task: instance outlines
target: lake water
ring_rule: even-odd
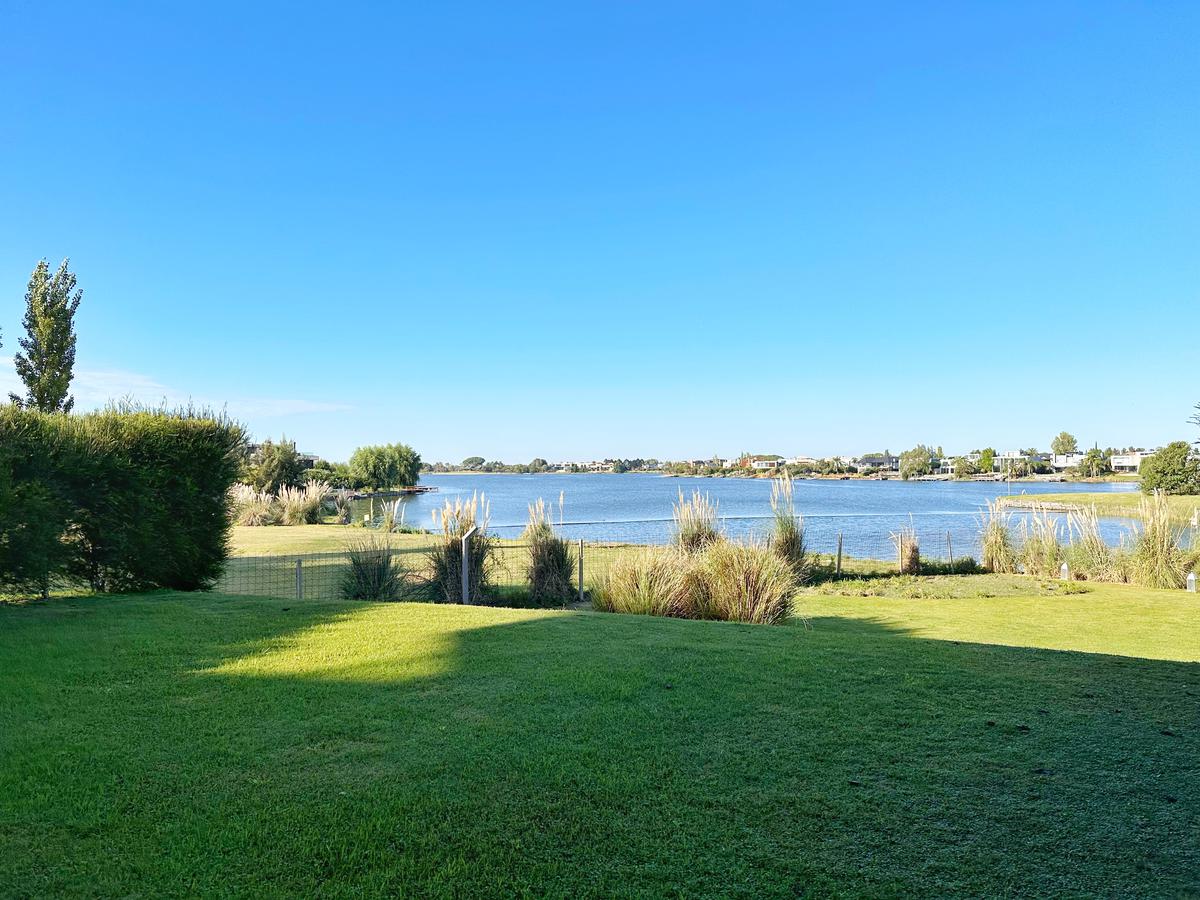
[[[697,489],[718,503],[723,528],[732,538],[765,535],[770,527],[770,480],[762,479],[671,478],[644,474],[606,474],[482,475],[423,475],[421,484],[436,487],[438,492],[412,496],[403,501],[406,524],[432,529],[432,511],[445,501],[479,492],[486,495],[491,507],[491,530],[502,537],[516,537],[525,524],[528,504],[541,497],[554,507],[557,522],[560,491],[564,498],[562,535],[574,539],[660,544],[670,540],[672,506],[681,491],[687,496]],[[946,557],[948,538],[955,555],[978,554],[979,513],[990,499],[1011,494],[1136,491],[1135,484],[939,482],[796,480],[795,487],[796,508],[804,516],[808,543],[817,552],[832,553],[841,532],[847,555],[882,558],[892,555],[890,534],[911,523],[920,536],[923,556]],[[1115,545],[1129,523],[1102,519],[1102,534]]]

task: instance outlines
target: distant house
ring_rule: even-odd
[[[1053,469],[1057,472],[1061,472],[1078,467],[1082,462],[1085,456],[1083,453],[1075,452],[1064,454],[1052,454],[1050,458],[1050,463]]]
[[[751,461],[751,467],[756,470],[772,470],[781,467],[785,462],[781,459],[760,459],[756,458]]]
[[[858,469],[871,469],[883,471],[899,471],[899,458],[886,452],[884,453],[872,453],[863,455],[856,460],[855,464]]]
[[[804,467],[814,467],[818,464],[818,460],[814,458],[805,456],[796,456],[783,461],[785,465],[789,466]]]
[[[1135,474],[1139,472],[1143,461],[1155,455],[1157,450],[1149,450],[1140,449],[1112,455],[1110,462],[1113,471],[1118,473]]]

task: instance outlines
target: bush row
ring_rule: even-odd
[[[122,407],[84,415],[47,414],[8,406],[0,407],[0,590],[46,595],[57,583],[83,583],[100,592],[163,588],[191,590],[209,586],[219,574],[228,551],[229,529],[225,497],[237,474],[245,440],[243,428],[221,416],[193,409],[175,411]]]

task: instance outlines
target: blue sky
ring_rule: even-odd
[[[751,451],[826,455],[933,442],[951,451],[1046,444],[1063,427],[1090,445],[1153,444],[1197,434],[1186,422],[1200,386],[1200,3],[808,4],[783,3],[253,4],[16,4],[0,6],[0,386],[8,386],[27,277],[37,259],[70,257],[86,295],[78,318],[80,405],[123,394],[224,404],[259,436],[286,434],[336,460],[364,442],[408,441],[428,459],[641,456],[672,458]]]

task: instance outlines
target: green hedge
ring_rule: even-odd
[[[228,552],[229,528],[225,493],[236,478],[245,440],[243,428],[221,416],[194,410],[113,409],[79,416],[48,414],[0,406],[0,590],[44,593],[61,581],[82,582],[100,591],[127,591],[166,588],[192,590],[207,587],[218,577]]]

